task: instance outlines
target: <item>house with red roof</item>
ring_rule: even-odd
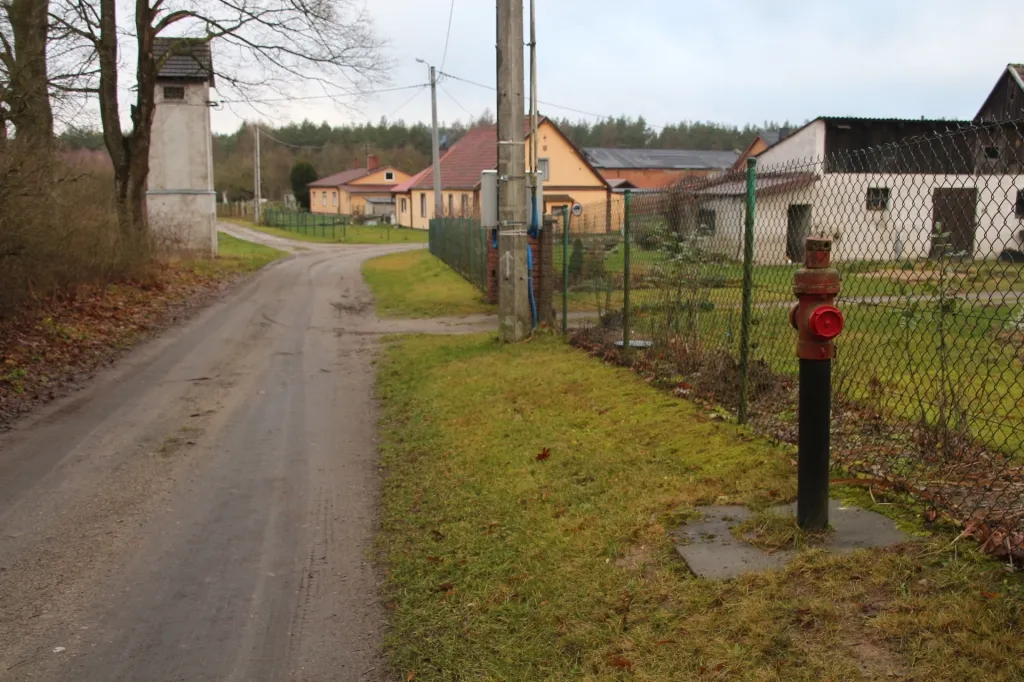
[[[395,214],[395,209],[392,190],[395,186],[407,181],[411,177],[406,173],[391,166],[379,167],[378,156],[369,154],[366,168],[357,167],[327,176],[309,184],[311,212],[347,215],[364,215],[391,216]]]
[[[600,206],[602,217],[613,188],[593,166],[582,151],[572,143],[550,119],[543,117],[538,124],[538,166],[544,179],[544,211],[560,213],[563,206],[581,205],[585,212],[587,206]],[[469,217],[479,215],[481,172],[495,169],[497,165],[497,127],[492,125],[471,129],[441,157],[440,161],[443,213],[444,217]],[[431,166],[392,189],[397,223],[402,226],[427,230],[431,218],[435,217],[433,190],[433,167]],[[529,151],[530,131],[527,132],[526,155]]]

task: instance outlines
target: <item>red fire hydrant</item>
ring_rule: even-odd
[[[790,323],[798,331],[797,354],[799,360],[798,479],[797,523],[806,530],[824,530],[828,525],[831,398],[831,367],[835,352],[835,338],[841,333],[844,323],[843,316],[834,303],[840,289],[840,274],[830,266],[831,239],[810,236],[806,241],[804,266],[794,274],[793,290],[799,301],[789,312]]]
[[[842,330],[844,322],[842,314],[833,304],[840,290],[840,274],[830,266],[831,240],[823,237],[809,237],[806,242],[804,267],[796,272],[793,279],[793,290],[799,302],[792,307],[789,314],[790,323],[798,331],[797,356],[805,360],[821,360],[834,358],[835,353],[834,340]]]

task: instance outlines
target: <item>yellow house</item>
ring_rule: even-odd
[[[583,215],[589,214],[594,225],[603,224],[612,195],[612,187],[589,162],[583,154],[550,119],[542,118],[538,126],[538,167],[544,178],[544,213],[560,213],[562,207],[580,204]],[[471,129],[443,155],[440,161],[443,217],[469,217],[479,215],[480,176],[483,171],[495,169],[497,164],[497,130],[494,125]],[[435,217],[435,205],[433,193],[433,168],[429,167],[394,189],[396,218],[399,225],[427,230],[431,218]],[[530,134],[527,130],[526,152],[528,156]]]
[[[327,213],[345,215],[368,215],[389,216],[395,213],[392,190],[396,186],[411,179],[409,175],[393,167],[378,167],[377,156],[369,155],[367,168],[355,168],[328,176],[309,184],[310,196],[310,205],[312,213]]]

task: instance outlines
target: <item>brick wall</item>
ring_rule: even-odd
[[[533,251],[533,268],[532,273],[536,303],[540,324],[553,324],[553,255],[553,220],[545,219],[545,228],[539,238],[529,238],[528,241]],[[498,304],[498,295],[499,257],[493,241],[489,239],[487,257],[487,286],[486,297],[489,303]]]

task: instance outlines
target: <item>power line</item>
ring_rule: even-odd
[[[552,108],[559,109],[583,115],[591,116],[603,120],[613,119],[616,117],[609,115],[596,113],[570,107],[538,99],[538,103]],[[458,81],[493,91],[497,91],[495,87],[484,84],[457,76],[449,73],[441,72],[442,76]],[[666,125],[659,125],[647,123],[647,125],[652,128],[663,129],[667,127]]]
[[[445,88],[439,84],[439,86],[446,95],[456,104],[464,111],[465,111],[470,118],[470,123],[472,123],[472,118],[475,116],[464,106]]]
[[[423,85],[418,87],[419,89],[407,100],[388,115],[385,117],[388,119],[392,118],[396,114],[407,106],[421,94],[430,85]]]
[[[447,30],[446,34],[445,45],[440,67],[437,71],[442,71],[445,64],[451,31],[452,20],[453,16],[455,0],[451,0],[450,10]]]
[[[257,126],[261,136],[267,138],[284,146],[295,149],[322,149],[326,147],[328,143],[321,145],[297,145],[285,142],[279,139],[278,139],[266,132],[266,130],[259,126]]]
[[[224,100],[219,100],[220,103],[229,104],[261,104],[279,102],[304,101],[322,99],[336,99],[342,95],[326,95],[308,96],[288,97],[264,99]],[[368,95],[374,95],[407,90],[425,87],[428,83],[411,85],[377,90],[373,90],[357,94]]]

